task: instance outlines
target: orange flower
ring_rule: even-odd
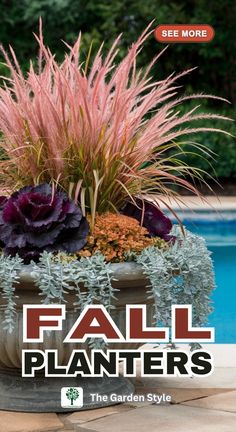
[[[108,262],[118,262],[126,260],[126,255],[134,253],[138,254],[146,247],[154,245],[158,247],[167,247],[167,243],[159,238],[149,238],[147,229],[140,226],[138,221],[136,219],[120,214],[106,213],[102,215],[97,215],[92,235],[89,236],[86,246],[77,254],[80,256],[90,256],[99,250],[105,257]]]

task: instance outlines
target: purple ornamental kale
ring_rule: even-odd
[[[128,202],[125,207],[122,212],[122,213],[128,216],[132,217],[136,219],[141,223],[142,221],[142,215],[143,217],[143,226],[148,230],[149,234],[153,237],[157,236],[167,241],[173,240],[173,236],[169,235],[172,227],[172,223],[170,219],[162,213],[163,212],[153,204],[147,201],[143,201],[139,199],[136,199],[137,207],[134,203]]]
[[[89,230],[89,225],[87,221],[83,216],[80,208],[70,199],[66,193],[56,190],[54,192],[49,184],[45,183],[37,186],[31,186],[25,187],[12,194],[10,198],[3,200],[4,197],[0,197],[0,241],[6,254],[13,256],[17,254],[23,258],[25,263],[29,263],[31,260],[38,261],[40,253],[44,251],[55,252],[61,251],[69,253],[74,253],[80,250],[86,243]]]

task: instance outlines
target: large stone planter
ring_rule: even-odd
[[[84,389],[84,409],[106,406],[106,403],[92,403],[90,393],[108,394],[112,393],[123,394],[130,394],[133,390],[132,384],[126,379],[122,377],[116,378],[46,378],[40,375],[36,378],[21,378],[21,349],[57,349],[59,353],[59,363],[67,362],[73,349],[85,349],[89,351],[87,344],[63,344],[63,340],[80,312],[74,310],[73,304],[75,300],[75,296],[72,292],[66,295],[67,305],[67,315],[62,332],[53,331],[45,337],[44,343],[35,344],[23,344],[22,304],[39,304],[41,300],[29,266],[25,266],[22,270],[20,277],[20,284],[16,286],[17,304],[16,324],[13,333],[9,334],[0,326],[0,409],[43,412],[52,411],[65,411],[60,405],[60,387],[78,386]],[[151,326],[153,317],[153,305],[146,292],[148,282],[142,271],[141,267],[134,263],[125,263],[121,264],[113,264],[114,279],[113,286],[119,289],[116,294],[115,308],[111,315],[121,331],[125,336],[125,312],[126,304],[147,304],[147,323]],[[140,344],[110,344],[108,348],[125,349],[131,349],[138,348]],[[3,310],[0,309],[0,322],[3,321]],[[112,403],[107,401],[107,405]]]

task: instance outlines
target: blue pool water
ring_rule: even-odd
[[[219,213],[211,211],[198,210],[197,212],[186,211],[180,214],[181,219],[186,227],[190,230],[202,236],[206,239],[208,247],[212,252],[212,256],[214,264],[217,288],[213,292],[212,297],[214,304],[214,311],[209,317],[209,325],[215,326],[216,343],[236,343],[236,211],[223,211]]]

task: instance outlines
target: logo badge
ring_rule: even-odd
[[[61,407],[64,408],[71,408],[71,409],[84,407],[83,406],[83,388],[79,387],[62,387],[61,390]]]

